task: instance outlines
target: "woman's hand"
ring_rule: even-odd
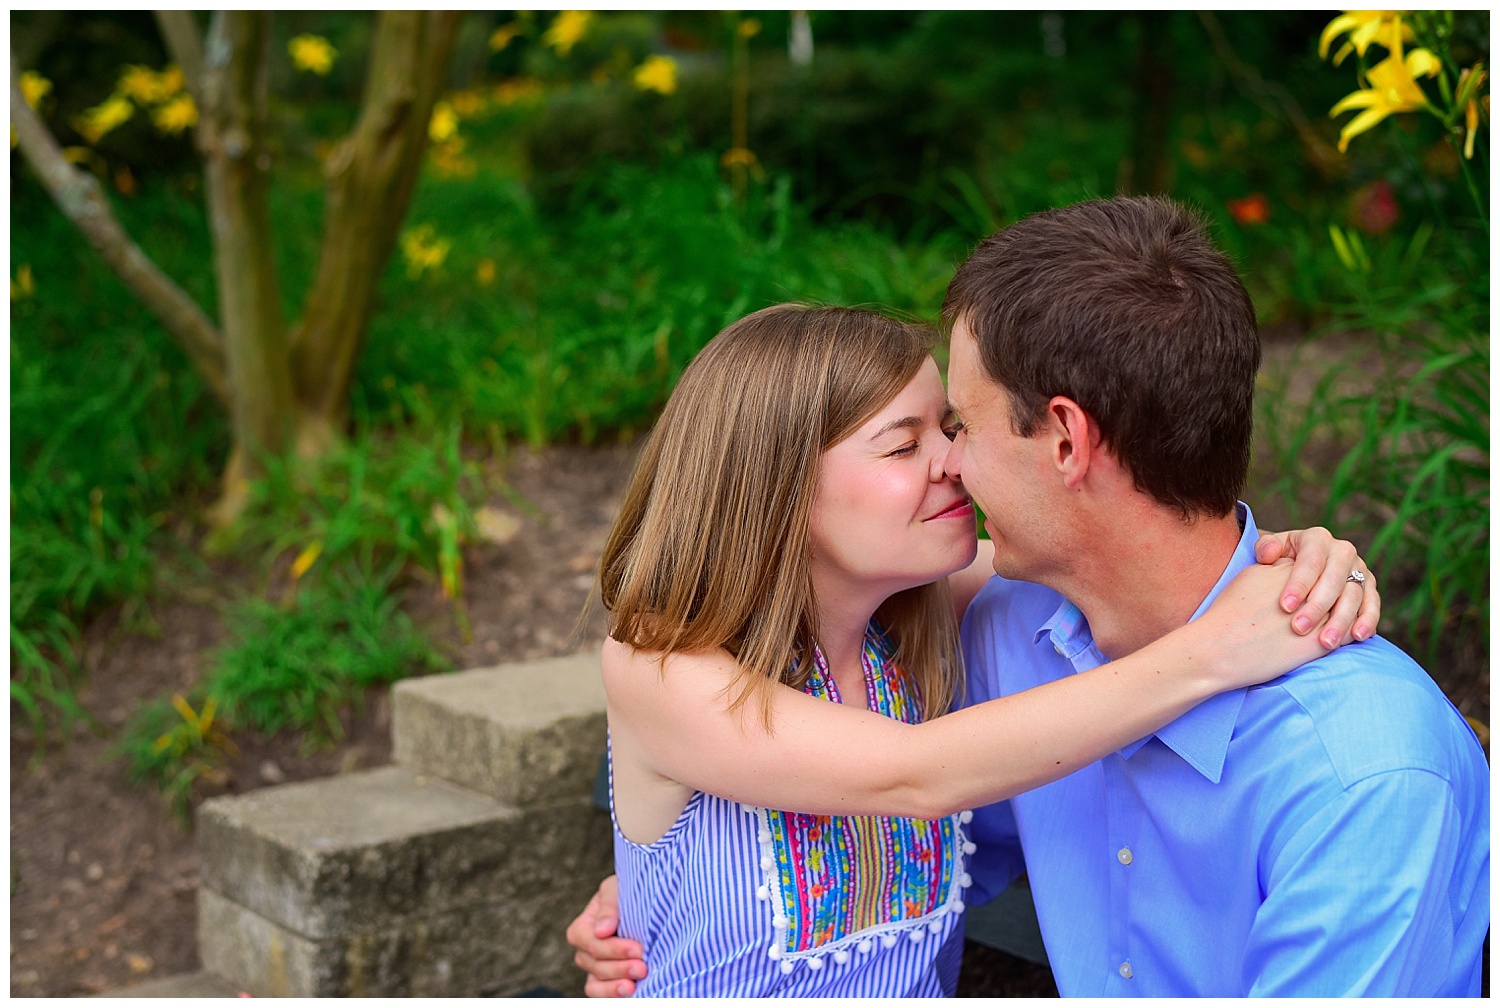
[[[1318,637],[1326,649],[1331,649],[1351,639],[1363,641],[1374,635],[1378,627],[1381,605],[1375,577],[1359,556],[1356,547],[1347,540],[1337,539],[1324,527],[1277,533],[1263,533],[1255,546],[1257,560],[1262,564],[1271,564],[1285,557],[1296,561],[1284,586],[1280,605],[1284,612],[1293,613],[1292,628],[1297,635],[1307,635],[1327,617]],[[1355,571],[1365,576],[1362,584],[1348,581]]]
[[[567,940],[575,950],[574,963],[588,975],[584,991],[588,997],[629,997],[634,993],[635,981],[646,976],[646,966],[639,943],[616,937],[619,917],[617,877],[612,875],[602,881],[598,890],[585,909],[567,928]]]
[[[1216,598],[1204,615],[1187,626],[1199,639],[1211,666],[1225,679],[1221,690],[1253,685],[1273,679],[1298,666],[1324,656],[1330,648],[1349,643],[1354,639],[1349,632],[1335,629],[1352,623],[1362,601],[1358,583],[1347,582],[1325,621],[1310,628],[1318,630],[1317,634],[1297,634],[1286,620],[1283,588],[1294,565],[1286,559],[1272,564],[1260,564],[1242,570]]]

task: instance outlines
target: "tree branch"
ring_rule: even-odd
[[[378,15],[360,115],[354,128],[326,164],[327,198],[319,265],[292,342],[299,394],[307,435],[316,438],[315,425],[335,426],[341,421],[351,375],[373,310],[375,292],[407,210],[428,143],[429,118],[446,79],[460,14],[452,11],[383,11]],[[320,446],[313,442],[303,448],[315,452]]]
[[[1273,117],[1281,114],[1292,125],[1309,158],[1326,178],[1336,178],[1346,172],[1343,156],[1313,127],[1294,96],[1282,85],[1264,79],[1256,68],[1242,61],[1234,51],[1217,17],[1210,11],[1198,11],[1197,15],[1215,52],[1239,91]]]
[[[197,106],[202,109],[203,43],[197,24],[191,11],[183,10],[157,10],[153,12],[172,59],[182,71],[187,89]]]
[[[11,125],[15,130],[20,151],[66,217],[73,223],[116,274],[179,343],[214,394],[227,407],[231,401],[222,338],[212,322],[196,303],[154,264],[130,238],[116,218],[96,179],[71,165],[41,119],[23,98],[15,56],[11,53]]]

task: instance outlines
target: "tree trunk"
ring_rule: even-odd
[[[1175,79],[1173,61],[1175,57],[1173,36],[1174,14],[1169,11],[1142,11],[1135,15],[1141,30],[1141,36],[1136,77],[1136,105],[1133,116],[1130,149],[1121,165],[1117,188],[1124,193],[1145,195],[1164,194],[1170,186],[1173,166],[1170,149],[1171,113]]]
[[[42,120],[23,98],[15,58],[11,58],[11,125],[15,129],[19,150],[67,218],[73,223],[126,286],[142,301],[180,345],[221,404],[228,407],[232,399],[226,370],[223,340],[206,313],[141,251],[120,225],[96,178],[69,163]]]
[[[194,138],[203,160],[222,334],[203,311],[152,263],[122,230],[96,180],[67,163],[43,122],[23,100],[14,53],[11,71],[11,117],[20,149],[60,208],[180,344],[229,412],[234,445],[223,476],[223,494],[210,516],[219,524],[234,520],[247,500],[248,480],[261,473],[263,459],[295,447],[304,458],[316,455],[338,438],[346,421],[349,385],[374,306],[375,292],[408,208],[426,149],[431,111],[445,83],[460,12],[385,12],[379,13],[359,122],[328,164],[328,200],[319,265],[295,339],[289,335],[281,301],[268,207],[267,82],[271,38],[268,12],[213,12],[205,45],[191,11],[157,11],[158,25],[200,111]]]
[[[196,139],[205,160],[205,176],[229,382],[234,392],[231,414],[234,450],[215,518],[230,521],[244,505],[247,479],[261,472],[263,455],[278,455],[288,447],[293,426],[293,394],[286,327],[273,252],[267,191],[270,156],[266,146],[270,15],[266,12],[219,12],[214,13],[205,48],[201,87],[203,102]]]
[[[293,367],[298,406],[297,452],[305,458],[318,455],[339,435],[345,422],[350,381],[368,328],[378,285],[408,208],[428,142],[428,127],[432,109],[444,85],[460,16],[458,12],[381,11],[372,43],[365,93],[359,121],[326,164],[327,198],[320,259],[302,320],[293,337]]]

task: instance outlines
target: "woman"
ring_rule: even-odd
[[[1315,636],[1295,637],[1277,603],[1287,572],[1263,567],[1244,572],[1203,617],[1125,659],[1012,697],[948,714],[959,664],[955,619],[989,575],[989,551],[976,548],[973,510],[961,485],[942,471],[949,440],[943,386],[921,331],[870,312],[778,306],[751,315],[718,334],[686,371],[644,450],[601,564],[602,599],[612,615],[602,661],[608,708],[621,935],[642,941],[652,962],[640,995],[829,996],[952,995],[961,948],[966,810],[1057,779],[1162,726],[1213,693],[1270,679],[1324,653]]]

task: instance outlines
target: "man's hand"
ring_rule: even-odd
[[[1321,644],[1331,649],[1352,629],[1353,639],[1363,641],[1374,635],[1378,626],[1381,605],[1375,577],[1358,555],[1357,549],[1348,541],[1334,538],[1326,528],[1315,528],[1278,533],[1262,533],[1255,547],[1259,563],[1271,563],[1283,557],[1292,558],[1295,562],[1281,601],[1282,610],[1293,614],[1292,629],[1299,635],[1308,633],[1329,612],[1329,619],[1320,636]],[[1356,570],[1365,576],[1362,584],[1349,582],[1349,575]]]
[[[566,933],[568,942],[575,950],[575,964],[589,974],[584,991],[590,997],[630,997],[635,991],[635,980],[643,979],[647,973],[642,946],[634,941],[614,937],[618,928],[618,878],[612,875],[602,881],[598,890],[585,909],[568,927]]]

